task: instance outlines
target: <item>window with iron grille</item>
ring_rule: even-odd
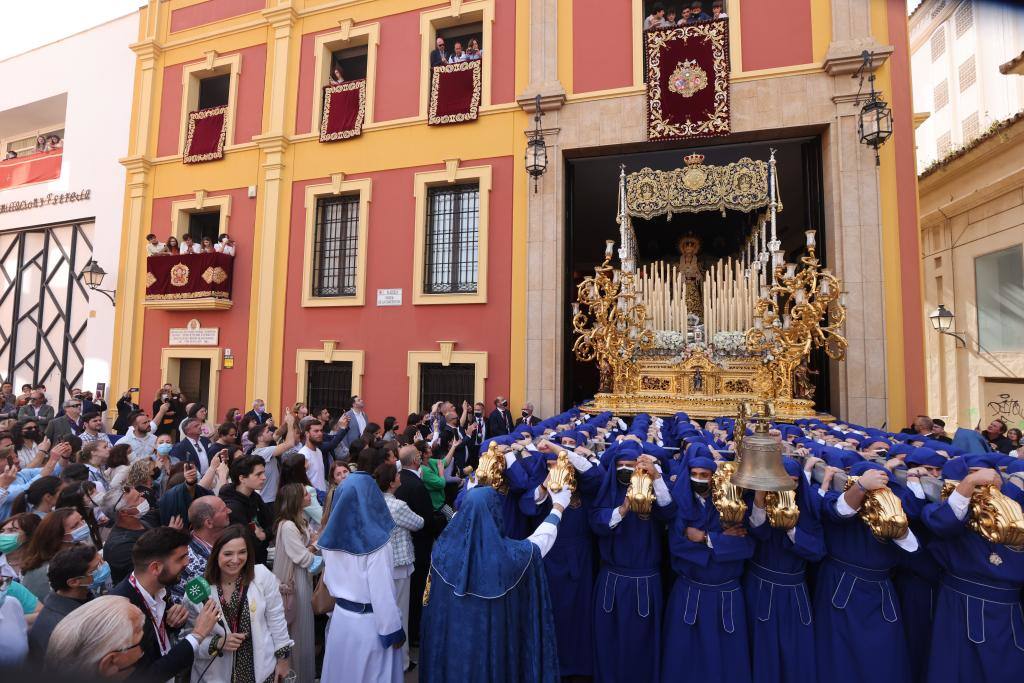
[[[949,152],[951,148],[951,132],[946,132],[939,136],[937,140],[937,154],[940,159],[946,156]]]
[[[957,38],[961,36],[970,29],[973,23],[973,15],[972,11],[971,0],[968,0],[960,5],[955,14],[955,26]]]
[[[359,209],[359,195],[345,195],[338,197],[322,197],[317,200],[312,282],[312,295],[316,297],[356,296],[357,256]]]
[[[940,26],[932,35],[930,43],[931,53],[931,58],[933,62],[943,55],[945,51],[945,30],[944,26]]]
[[[306,395],[304,399],[311,415],[316,415],[322,408],[327,408],[332,416],[339,416],[348,408],[352,393],[352,363],[347,361],[339,361],[328,363],[321,361],[308,361],[306,368]]]
[[[976,82],[976,76],[975,57],[972,55],[959,66],[959,86],[960,92],[964,91]]]
[[[975,112],[962,121],[962,129],[963,143],[965,144],[971,141],[979,135],[979,117],[977,112]]]
[[[463,185],[436,187],[428,189],[425,246],[425,258],[423,291],[428,294],[457,293],[472,293],[477,291],[478,267],[479,208],[479,184],[467,184]]]
[[[471,363],[454,363],[444,366],[439,363],[420,363],[419,368],[419,409],[428,410],[433,404],[439,401],[449,401],[459,407],[464,400],[472,404],[475,400],[475,365]]]
[[[933,96],[934,100],[934,111],[939,111],[948,104],[948,82],[944,80],[935,87]]]

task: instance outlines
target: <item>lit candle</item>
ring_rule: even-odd
[[[815,246],[816,230],[808,230],[805,231],[807,246],[808,248],[812,248]]]

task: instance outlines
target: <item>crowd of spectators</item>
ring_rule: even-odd
[[[235,256],[236,242],[226,233],[221,233],[215,241],[208,237],[202,237],[200,241],[196,242],[191,234],[186,233],[182,238],[181,242],[173,235],[169,236],[166,241],[161,242],[155,234],[150,233],[146,237],[147,242],[146,249],[147,256],[161,256],[185,254],[220,253],[230,256]]]
[[[483,58],[483,51],[480,47],[479,42],[476,38],[469,38],[464,45],[462,41],[458,40],[454,41],[452,49],[448,49],[444,37],[438,36],[435,42],[435,49],[430,52],[430,64],[432,68],[449,64],[479,60]]]
[[[48,135],[37,135],[35,146],[26,156],[63,149],[63,140],[58,134],[50,134]],[[4,160],[7,160],[19,158],[19,153],[15,150],[9,150],[5,153]]]
[[[704,4],[698,0],[694,0],[693,2],[680,8],[674,5],[657,2],[652,5],[651,11],[644,20],[644,31],[672,28],[700,22],[728,18],[722,0],[715,0],[711,5],[711,14],[704,11]]]

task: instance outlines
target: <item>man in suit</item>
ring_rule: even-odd
[[[132,551],[134,571],[110,590],[110,594],[127,598],[142,611],[145,621],[140,646],[143,652],[134,672],[135,677],[159,681],[166,681],[189,671],[193,663],[195,651],[217,623],[219,613],[215,601],[209,600],[201,609],[191,633],[173,645],[171,636],[185,624],[188,614],[184,606],[171,603],[168,588],[177,582],[180,574],[189,561],[188,549],[189,535],[183,531],[167,527],[158,527],[148,531],[139,538]]]
[[[445,48],[445,40],[439,36],[436,39],[436,47],[430,54],[430,58],[431,68],[447,64],[449,56]]]
[[[360,395],[352,396],[352,407],[343,415],[343,419],[347,418],[347,430],[340,444],[341,457],[347,457],[350,445],[362,436],[369,422],[368,416],[365,411],[365,402]]]
[[[243,418],[242,422],[245,423],[251,418],[255,419],[262,425],[273,419],[273,415],[265,410],[265,403],[263,399],[258,398],[253,401],[252,408]]]
[[[210,461],[209,450],[212,445],[209,439],[200,435],[201,429],[201,422],[193,418],[187,418],[182,425],[185,438],[175,445],[170,454],[173,462],[183,461],[192,464],[199,472],[201,477],[205,473],[209,466]]]
[[[530,402],[526,402],[522,410],[521,417],[522,418],[518,419],[515,426],[524,425],[531,427],[536,426],[542,420],[534,415],[534,405]]]
[[[487,438],[492,438],[505,435],[510,434],[514,426],[514,422],[508,410],[508,400],[500,396],[494,399],[495,410],[489,415],[487,425]]]
[[[57,443],[62,438],[71,435],[77,436],[81,434],[84,427],[81,420],[82,408],[82,403],[80,399],[75,398],[64,401],[64,414],[50,420],[45,430],[45,436],[53,443]]]
[[[33,420],[39,425],[40,429],[45,429],[48,425],[49,421],[54,418],[54,410],[52,406],[47,405],[45,395],[43,391],[35,388],[31,393],[29,402],[19,410],[18,417],[18,421]]]
[[[399,473],[400,485],[394,494],[396,498],[405,502],[414,513],[421,516],[425,522],[422,529],[412,532],[414,555],[414,570],[410,579],[410,594],[409,631],[410,645],[414,647],[418,646],[422,605],[422,598],[430,565],[430,557],[434,541],[443,528],[443,515],[439,520],[435,515],[430,496],[420,478],[419,471],[421,457],[416,445],[405,445],[399,451],[399,459],[403,466]]]

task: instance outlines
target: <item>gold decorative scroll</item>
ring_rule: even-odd
[[[689,162],[684,168],[667,171],[658,171],[647,167],[626,176],[626,210],[630,216],[649,219],[657,216],[699,212],[731,209],[747,213],[769,205],[769,167],[767,162],[744,157],[736,162],[720,166]]]

